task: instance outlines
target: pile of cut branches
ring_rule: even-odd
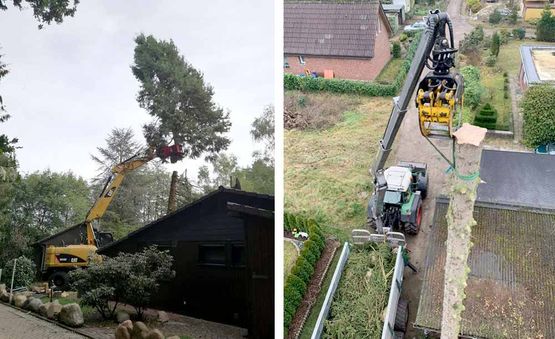
[[[388,303],[389,293],[395,262],[395,256],[386,244],[367,244],[366,246],[353,247],[330,309],[329,319],[325,323],[323,338],[380,338],[383,326],[382,315]]]

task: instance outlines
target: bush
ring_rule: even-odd
[[[501,42],[500,41],[500,37],[498,33],[496,32],[494,32],[492,36],[491,51],[491,55],[496,57],[498,56]]]
[[[459,49],[462,54],[467,55],[474,52],[478,51],[484,39],[484,32],[482,26],[477,26],[469,34],[465,34],[463,40],[459,44]]]
[[[549,5],[547,4],[543,12],[541,17],[538,21],[536,27],[536,40],[541,41],[548,41],[552,42],[555,41],[555,18],[552,14]]]
[[[508,22],[513,25],[516,24],[518,17],[518,13],[519,9],[517,5],[513,5],[515,6],[512,6],[510,13],[507,19],[508,19]]]
[[[497,120],[497,111],[487,102],[480,111],[476,115],[473,123],[477,126],[483,127],[489,129],[495,129]]]
[[[467,5],[469,9],[470,9],[472,13],[476,13],[482,8],[481,1],[479,0],[466,0]]]
[[[294,267],[292,268],[291,273],[294,274],[300,278],[307,284],[309,283],[310,279],[311,278],[314,271],[314,267],[307,261],[305,257],[299,256],[301,257],[298,257]]]
[[[394,42],[392,46],[392,52],[393,58],[397,58],[396,59],[401,57],[401,47],[399,42]]]
[[[489,55],[488,57],[487,55],[485,62],[486,66],[491,67],[495,66],[497,58],[495,55]]]
[[[532,148],[542,144],[555,141],[555,105],[552,104],[555,102],[555,88],[550,85],[532,85],[525,93],[521,103],[523,114],[523,135],[524,143]]]
[[[407,40],[408,39],[408,35],[405,33],[401,33],[399,37],[400,42],[403,42]]]
[[[173,258],[167,251],[159,251],[153,246],[138,253],[121,253],[112,258],[106,256],[102,262],[92,262],[87,269],[80,269],[69,272],[73,287],[78,293],[83,305],[88,305],[96,309],[104,319],[113,319],[118,302],[124,302],[133,306],[141,319],[144,309],[150,302],[151,296],[157,292],[161,282],[172,278],[176,274],[171,269]]]
[[[465,88],[464,99],[466,104],[470,107],[474,109],[479,105],[481,98],[482,93],[484,92],[484,88],[480,82],[480,72],[478,68],[474,66],[464,66],[460,71],[464,78],[465,84]]]
[[[499,33],[500,42],[501,46],[503,44],[507,44],[509,41],[511,37],[511,33],[505,29],[501,29]]]
[[[518,40],[523,40],[525,37],[525,33],[526,33],[525,29],[521,27],[522,28],[517,28],[513,30],[513,33],[514,37],[520,39]]]
[[[24,256],[17,257],[16,270],[14,276],[14,282],[13,284],[14,288],[21,287],[27,287],[31,285],[34,281],[36,276],[36,266],[32,260]],[[14,259],[8,261],[4,267],[2,277],[2,281],[9,287],[11,283],[11,278],[13,270],[14,263]]]
[[[489,19],[489,23],[494,24],[498,24],[502,20],[502,16],[499,10],[497,9],[496,9],[490,14]]]

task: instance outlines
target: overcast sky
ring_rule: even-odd
[[[249,134],[251,121],[262,113],[264,106],[273,103],[274,74],[273,69],[273,1],[173,1],[151,0],[135,1],[84,0],[79,4],[75,17],[66,18],[62,24],[55,24],[39,29],[30,9],[20,11],[11,7],[6,11],[0,11],[0,53],[10,72],[0,83],[0,91],[11,119],[0,126],[1,132],[20,139],[17,157],[22,173],[28,173],[49,168],[54,171],[71,171],[88,179],[95,175],[96,167],[90,157],[114,127],[132,127],[139,141],[144,142],[140,126],[152,118],[137,104],[136,97],[139,86],[130,69],[133,59],[134,37],[140,33],[151,34],[160,39],[172,39],[187,61],[204,73],[205,80],[214,87],[216,103],[231,111],[232,128],[229,136],[232,140],[229,151],[238,156],[240,165],[244,166],[250,164],[252,151],[257,148]],[[196,170],[201,162],[187,160],[167,168],[182,171],[187,167],[189,176],[196,178]]]

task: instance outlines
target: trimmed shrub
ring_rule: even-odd
[[[401,57],[401,47],[399,42],[394,42],[392,46],[392,54],[393,58],[397,58],[396,59]]]
[[[499,32],[500,44],[507,44],[509,41],[511,37],[511,33],[505,29],[501,29]]]
[[[405,33],[401,33],[399,37],[400,42],[403,42],[407,40],[408,38],[407,34]]]
[[[496,32],[494,32],[492,36],[491,51],[491,55],[497,57],[499,53],[501,42],[499,34]]]
[[[541,144],[555,141],[555,104],[555,88],[550,85],[532,85],[525,93],[521,103],[521,107],[523,112],[523,138],[526,145],[532,147],[536,147]]]
[[[300,278],[294,274],[290,274],[287,278],[286,285],[291,286],[298,291],[301,296],[305,293],[307,288],[307,284]]]
[[[295,313],[302,300],[303,297],[296,288],[287,284],[285,284],[284,289],[284,302],[289,304],[294,308],[294,312],[292,312],[292,316]]]
[[[495,129],[497,120],[497,111],[487,102],[480,111],[476,115],[473,123],[477,126],[483,127],[489,129]]]
[[[300,256],[297,260],[294,267],[292,268],[291,273],[294,274],[300,278],[307,284],[308,284],[312,275],[314,271],[314,268],[304,257]]]

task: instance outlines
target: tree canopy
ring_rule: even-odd
[[[214,158],[215,154],[226,149],[231,141],[224,134],[230,129],[229,113],[225,111],[214,103],[213,98],[214,92],[212,87],[205,83],[203,74],[186,61],[180,54],[173,41],[158,40],[151,35],[147,36],[142,34],[135,38],[134,64],[132,68],[133,74],[140,83],[140,88],[137,99],[141,107],[154,117],[153,121],[144,125],[144,135],[149,145],[157,147],[173,142],[183,144],[185,156],[194,159],[199,157],[204,153],[208,159]]]
[[[73,17],[76,12],[80,0],[50,0],[46,1],[40,0],[0,0],[0,10],[7,10],[8,8],[7,4],[11,2],[13,6],[19,9],[23,9],[25,4],[29,5],[33,10],[33,14],[39,23],[39,29],[43,28],[44,24],[51,24],[52,22],[61,23],[63,22],[64,18],[68,16]]]

